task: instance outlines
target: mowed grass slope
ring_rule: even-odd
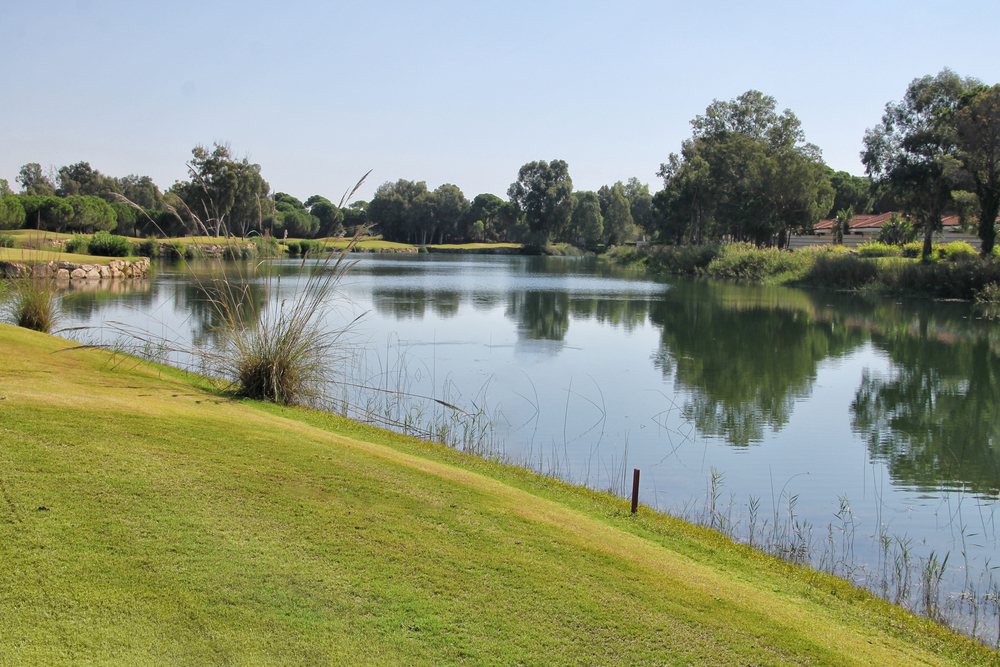
[[[784,565],[699,528],[645,510],[633,518],[620,500],[323,414],[227,399],[174,372],[90,349],[58,352],[68,342],[0,324],[0,665],[151,664],[659,665],[996,665],[995,653],[861,593],[840,580]]]

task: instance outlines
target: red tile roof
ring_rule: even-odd
[[[894,213],[890,212],[876,215],[867,214],[859,215],[855,215],[849,226],[851,230],[862,229],[879,229],[882,225],[890,220]],[[946,228],[957,228],[959,225],[959,216],[954,215],[943,217],[943,226]],[[825,219],[814,225],[814,230],[819,230],[832,229],[836,219]],[[901,214],[899,218],[905,218]]]

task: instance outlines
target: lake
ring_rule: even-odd
[[[339,409],[442,433],[458,443],[571,481],[624,495],[630,493],[633,467],[641,469],[640,502],[717,527],[738,538],[853,579],[892,599],[921,610],[927,587],[940,586],[939,608],[928,610],[992,642],[996,637],[997,588],[991,559],[998,545],[996,515],[1000,476],[1000,327],[969,304],[894,299],[634,274],[595,258],[565,258],[420,254],[416,255],[359,255],[325,324],[337,328],[361,315],[344,340],[350,355],[341,373],[353,384],[336,387]],[[75,289],[64,296],[69,326],[88,328],[75,334],[85,340],[112,340],[121,328],[146,330],[154,337],[211,345],[213,317],[197,279],[202,267],[164,265],[152,279],[107,290]],[[250,284],[258,312],[301,289],[300,262],[284,261],[270,298],[258,281]],[[461,407],[464,417],[429,398]]]

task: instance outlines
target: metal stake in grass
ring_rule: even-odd
[[[633,475],[632,499],[631,504],[631,514],[637,514],[640,471],[641,470],[635,467]]]

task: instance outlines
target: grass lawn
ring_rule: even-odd
[[[996,654],[826,575],[795,568],[732,543],[715,533],[645,510],[632,517],[624,501],[321,413],[231,399],[207,389],[202,380],[97,350],[56,351],[69,345],[56,338],[0,324],[0,665],[113,664],[658,665],[998,665]]]

